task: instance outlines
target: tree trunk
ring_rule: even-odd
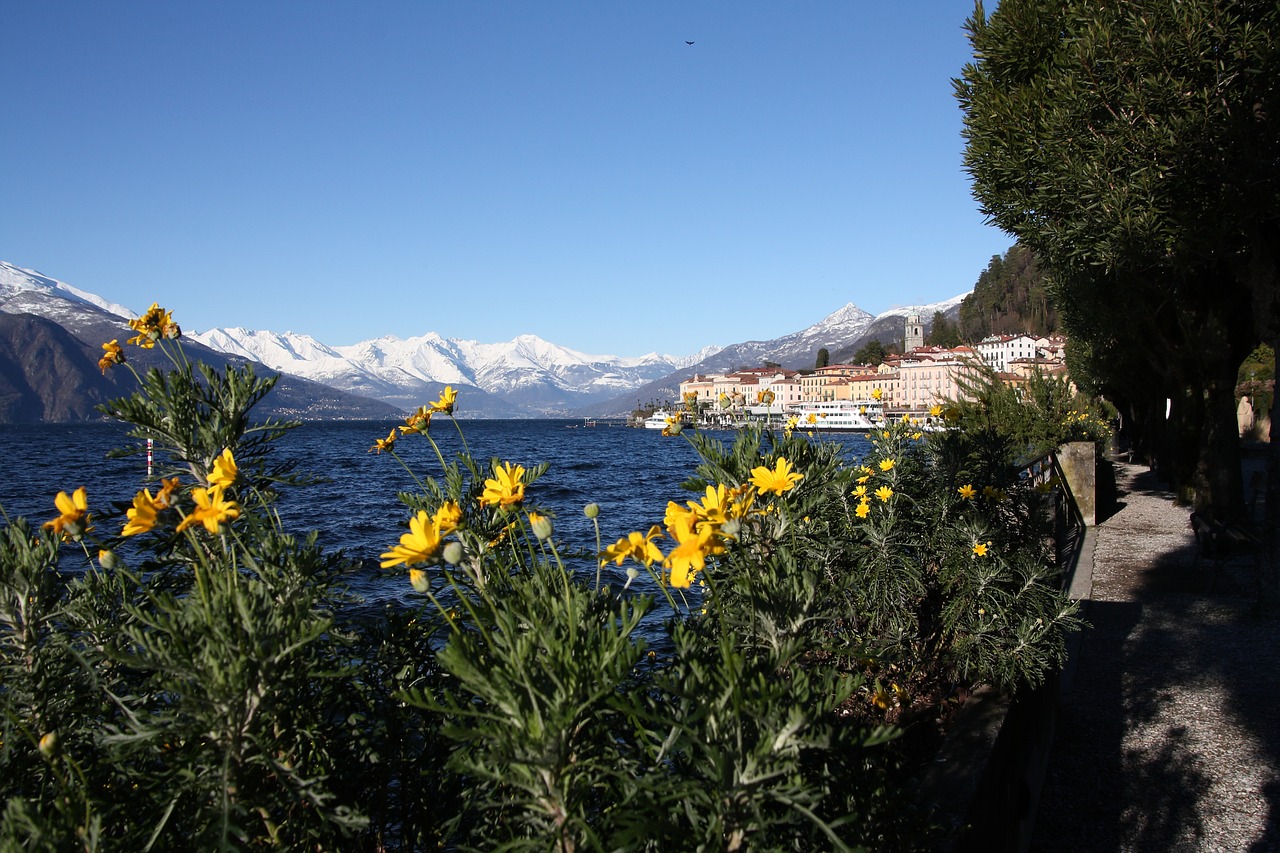
[[[1166,431],[1162,438],[1163,466],[1158,472],[1170,485],[1179,503],[1190,503],[1194,500],[1195,478],[1200,459],[1200,448],[1204,419],[1204,399],[1199,389],[1183,385],[1170,400],[1170,414],[1165,426]]]
[[[1263,529],[1264,556],[1267,568],[1264,587],[1259,591],[1261,595],[1273,601],[1276,595],[1277,571],[1277,559],[1280,555],[1280,394],[1276,394],[1274,386],[1270,414],[1271,419],[1266,467],[1265,511]],[[1280,329],[1273,335],[1271,344],[1276,357],[1275,366],[1280,366]],[[1273,366],[1273,376],[1277,376]]]
[[[1198,511],[1207,512],[1220,521],[1227,522],[1244,520],[1243,484],[1238,426],[1235,401],[1235,390],[1238,367],[1228,358],[1219,358],[1212,365],[1217,375],[1208,377],[1202,390],[1203,414],[1195,475],[1195,506]]]

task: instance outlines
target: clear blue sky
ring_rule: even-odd
[[[961,116],[950,83],[971,56],[961,25],[973,9],[970,0],[714,2],[710,0],[585,0],[581,2],[344,2],[287,0],[16,2],[0,3],[0,76],[4,121],[0,142],[0,257],[141,311],[158,299],[188,329],[231,326],[305,333],[337,346],[388,334],[403,338],[434,331],[448,337],[499,343],[526,332],[592,354],[691,353],[706,345],[776,337],[804,328],[850,301],[875,314],[898,305],[938,301],[962,293],[1013,239],[983,222],[961,167]]]

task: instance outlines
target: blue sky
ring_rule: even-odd
[[[0,77],[6,128],[0,136],[0,257],[141,311],[158,300],[188,329],[233,326],[305,333],[333,345],[434,331],[446,337],[498,342],[528,333],[592,354],[692,353],[703,346],[777,337],[808,326],[850,301],[871,312],[941,300],[969,290],[992,256],[1006,251],[1013,239],[983,222],[961,165],[961,117],[950,83],[971,56],[961,25],[973,9],[970,0],[755,2],[592,0],[588,2],[352,2],[265,0],[208,3],[44,0],[0,4]]]

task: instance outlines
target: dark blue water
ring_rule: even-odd
[[[594,529],[581,511],[587,503],[598,502],[602,543],[607,546],[628,533],[661,522],[668,500],[684,501],[695,497],[679,486],[692,475],[699,458],[684,437],[663,437],[659,431],[612,426],[583,427],[581,421],[533,420],[508,421],[484,420],[461,423],[468,446],[484,469],[491,456],[529,468],[544,461],[552,466],[527,492],[526,502],[544,507],[556,516],[556,539],[573,548],[595,551]],[[368,452],[375,439],[386,438],[392,422],[329,422],[303,424],[276,443],[274,452],[297,461],[300,472],[326,477],[327,483],[284,491],[279,508],[285,528],[299,534],[317,529],[326,548],[343,550],[366,567],[349,579],[353,592],[371,599],[405,592],[404,583],[389,584],[376,567],[378,556],[397,543],[409,510],[396,499],[399,491],[418,491],[413,478],[393,456]],[[10,518],[24,516],[37,524],[58,515],[53,502],[56,493],[86,486],[91,511],[99,515],[114,502],[128,503],[146,480],[145,457],[106,459],[107,450],[136,444],[115,424],[0,426],[0,505]],[[395,452],[420,476],[439,476],[440,464],[425,437],[400,437]],[[431,433],[448,460],[461,447],[457,431],[447,419],[437,418]],[[857,454],[865,451],[865,440],[857,435],[831,436]],[[626,568],[606,568],[607,581],[621,583]],[[716,434],[728,444],[733,433]]]

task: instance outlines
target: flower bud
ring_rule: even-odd
[[[584,515],[589,519],[594,519],[599,515],[600,509],[599,505],[593,502],[588,504],[584,508]]]
[[[59,739],[56,732],[48,732],[40,738],[38,749],[45,758],[51,758],[58,753],[59,745]]]
[[[414,590],[420,593],[427,593],[430,589],[430,579],[426,571],[414,568],[409,570],[409,581]]]
[[[553,529],[553,524],[551,519],[536,512],[529,513],[529,520],[532,531],[536,538],[540,541],[544,541],[552,535]]]
[[[463,548],[460,542],[454,541],[450,541],[444,546],[443,553],[443,559],[450,565],[458,565],[461,561],[463,557]]]
[[[101,567],[109,571],[114,569],[120,564],[113,550],[99,550],[98,556],[98,560]]]
[[[640,570],[634,567],[628,567],[626,573],[627,577],[627,581],[623,588],[624,590],[628,589],[631,584],[640,574]]]

